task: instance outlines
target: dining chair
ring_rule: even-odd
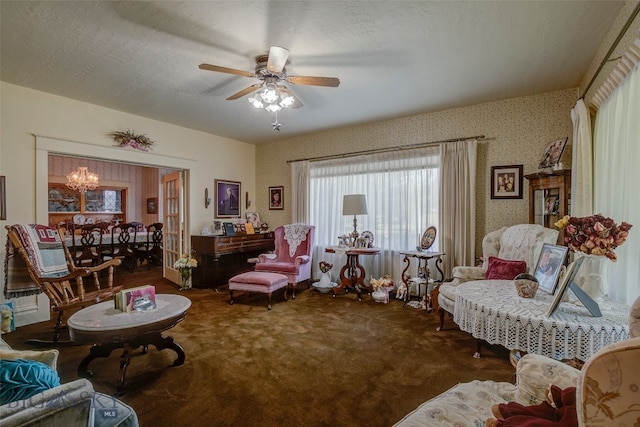
[[[137,236],[137,226],[131,223],[122,223],[111,228],[110,243],[101,253],[103,259],[120,259],[123,266],[133,272],[136,266],[135,253],[134,249]]]
[[[101,254],[103,236],[102,229],[92,224],[80,226],[79,229],[79,234],[75,233],[75,232],[71,234],[72,246],[71,254],[76,266],[83,266],[85,265],[94,266],[102,262],[102,252]]]
[[[162,266],[163,252],[162,243],[163,235],[162,231],[163,225],[162,223],[154,223],[146,226],[146,241],[139,245],[135,249],[135,258],[141,262],[146,259],[147,269],[149,269],[154,262]]]
[[[116,259],[94,266],[77,267],[65,243],[65,230],[61,228],[56,229],[42,225],[34,224],[5,225],[8,235],[7,245],[11,244],[17,254],[24,260],[30,278],[49,299],[50,309],[57,314],[52,341],[36,340],[28,340],[29,344],[71,344],[71,341],[60,341],[60,332],[63,327],[64,312],[112,299],[115,294],[121,290],[123,286],[113,286],[114,267],[120,265],[121,261]],[[100,274],[106,272],[106,284],[100,283]]]

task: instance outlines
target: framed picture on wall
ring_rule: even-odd
[[[269,187],[269,210],[284,210],[283,190],[284,186],[278,186],[276,187]]]
[[[215,200],[216,204],[215,213],[215,217],[220,218],[236,218],[240,217],[240,207],[239,200],[241,189],[241,182],[221,180],[215,179]]]
[[[157,214],[158,212],[158,199],[159,198],[156,197],[152,198],[147,198],[147,214]]]
[[[523,187],[523,165],[510,165],[506,166],[491,166],[491,199],[522,199],[523,195],[522,191]]]

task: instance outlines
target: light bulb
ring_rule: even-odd
[[[251,105],[255,108],[262,108],[265,106],[264,105],[261,100],[260,94],[258,92],[254,97],[250,97],[248,100]]]
[[[281,106],[276,103],[274,103],[266,106],[265,109],[270,112],[276,112],[280,110],[281,110]]]
[[[295,101],[295,99],[290,95],[284,92],[283,92],[281,96],[281,99],[280,104],[283,108],[287,108],[291,106]]]
[[[271,104],[277,101],[278,97],[277,92],[277,85],[274,83],[267,83],[261,94],[262,98],[266,103]]]

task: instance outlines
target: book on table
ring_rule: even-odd
[[[124,312],[143,311],[151,310],[156,308],[155,291],[155,286],[151,285],[146,285],[123,290],[117,293],[114,297],[115,308]]]

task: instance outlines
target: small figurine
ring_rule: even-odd
[[[405,299],[407,294],[407,285],[403,282],[405,281],[401,281],[399,285],[397,290],[396,297],[398,299]]]

